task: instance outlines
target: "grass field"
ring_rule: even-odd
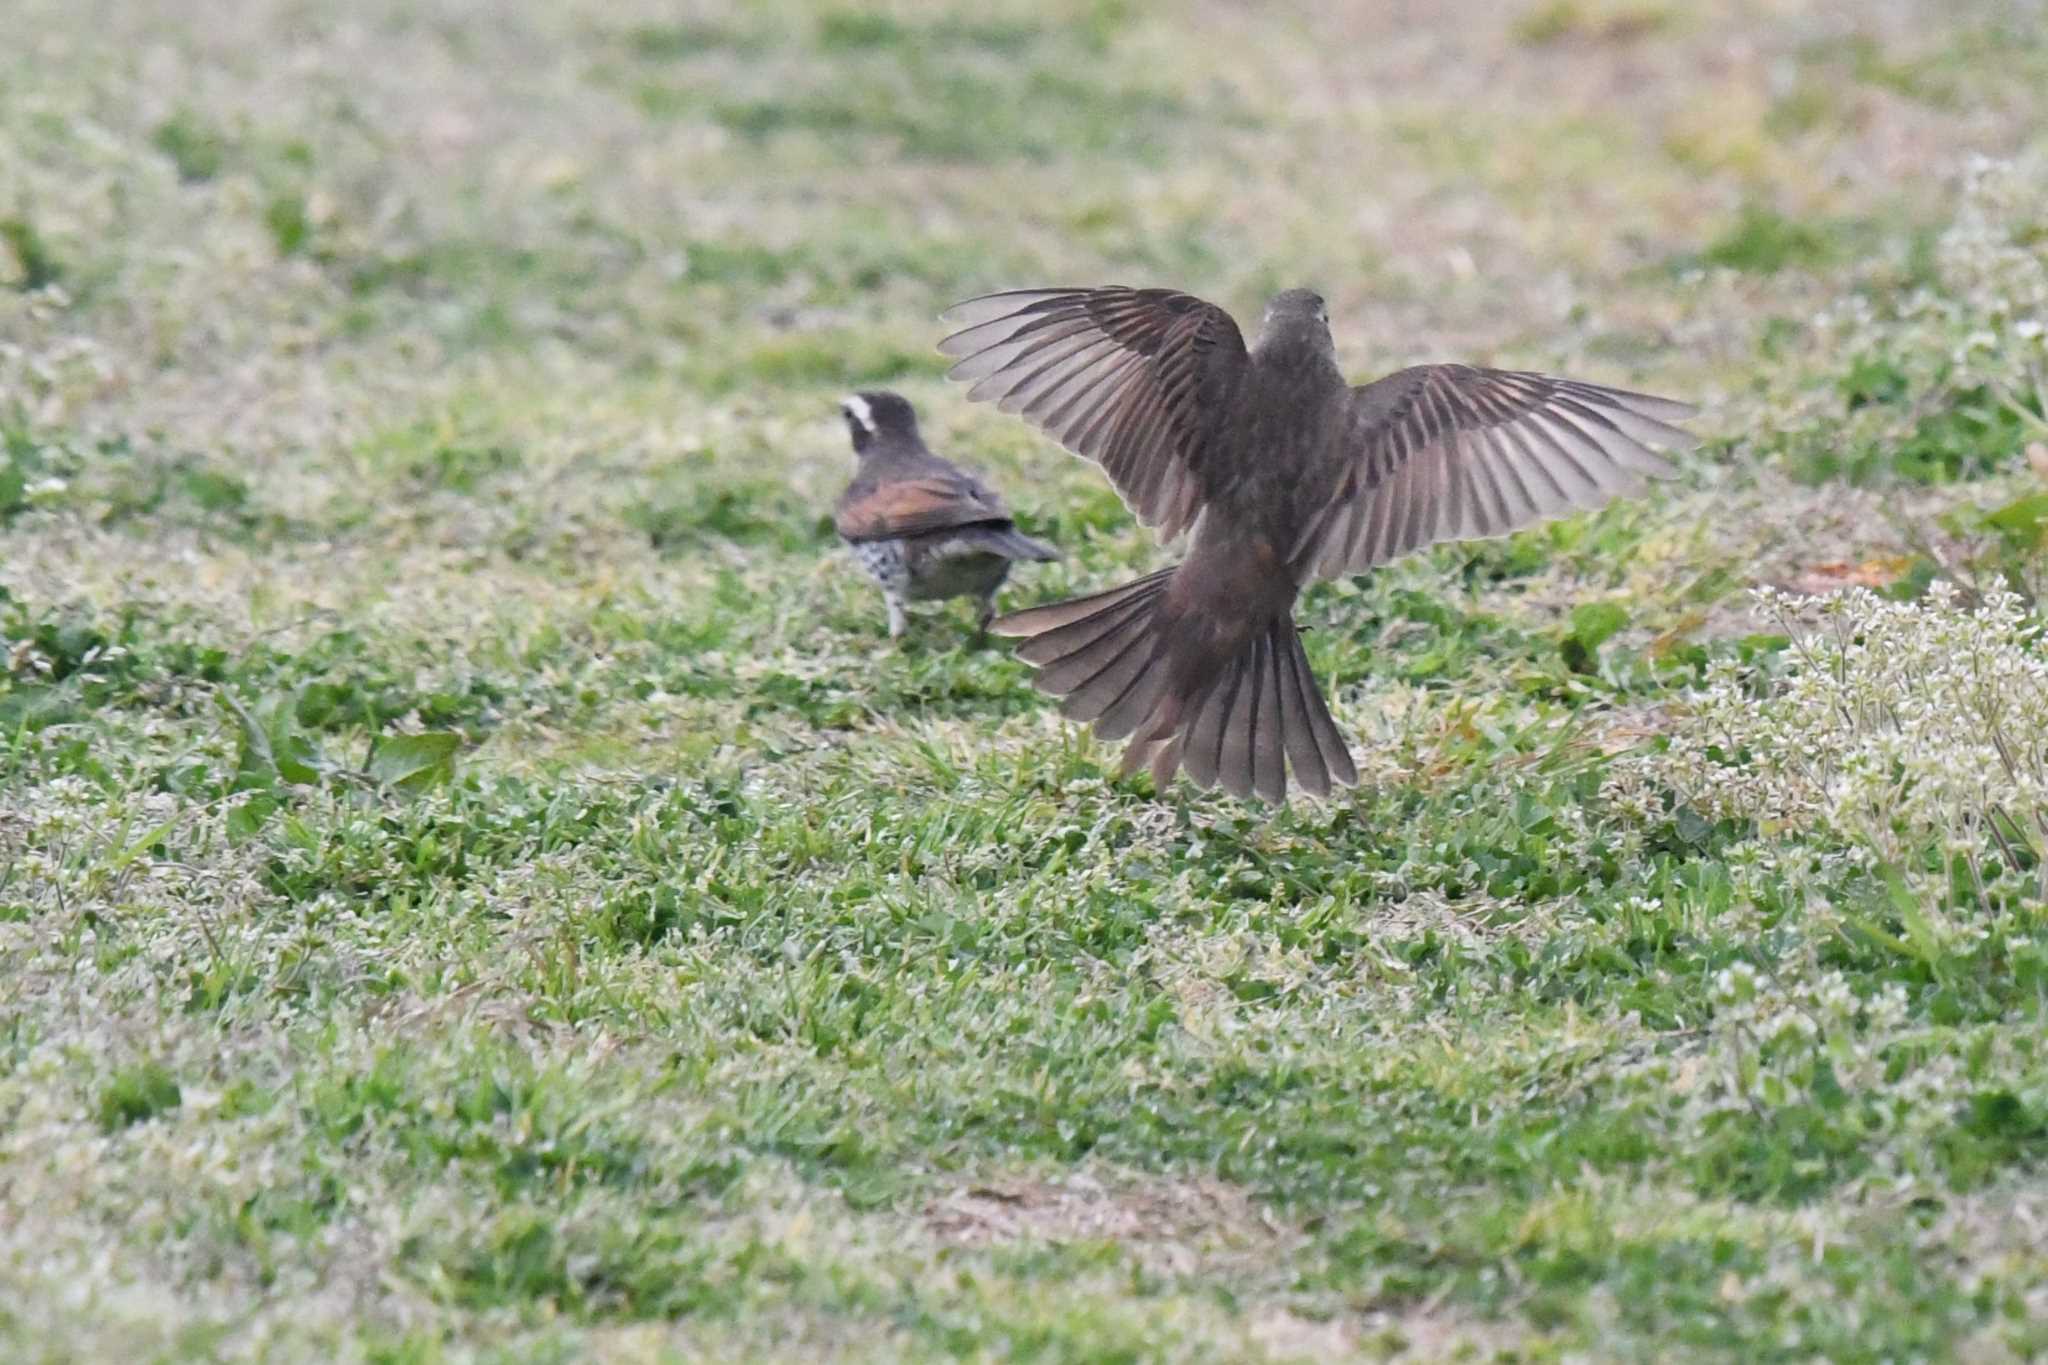
[[[900,4],[9,0],[0,52],[0,1357],[10,1361],[2035,1359],[2048,1352],[2048,669],[2034,634],[2048,506],[2048,11],[2041,3],[1589,0],[1377,5]],[[1304,597],[1306,643],[1365,778],[1341,799],[1274,809],[1114,775],[1117,754],[1062,720],[963,604],[922,611],[900,649],[828,519],[851,462],[834,400],[855,385],[900,388],[940,450],[984,470],[1068,559],[1019,571],[1005,602],[1041,601],[1170,562],[1089,467],[941,381],[938,309],[989,287],[1106,282],[1184,286],[1253,320],[1270,291],[1317,286],[1357,378],[1431,358],[1536,367],[1700,400],[1705,447],[1653,495],[1503,541],[1449,546]]]

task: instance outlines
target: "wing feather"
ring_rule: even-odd
[[[1110,287],[1006,291],[974,298],[948,309],[944,317],[960,326],[940,343],[940,351],[956,360],[948,376],[970,384],[968,397],[1024,417],[1072,451],[1099,464],[1139,519],[1168,538],[1189,526],[1228,471],[1218,469],[1210,448],[1214,434],[1231,408],[1249,363],[1241,332],[1223,309],[1175,290]]]
[[[957,469],[911,478],[869,483],[857,480],[844,494],[835,509],[835,528],[848,541],[892,539],[973,525],[1009,524],[1011,515],[1001,496]]]
[[[1539,374],[1453,365],[1412,367],[1352,390],[1347,425],[1332,442],[1331,504],[1307,522],[1292,556],[1324,577],[1359,572],[1440,539],[1499,536],[1573,509],[1589,509],[1677,470],[1664,454],[1689,449],[1697,442],[1676,424],[1696,411],[1674,400]]]

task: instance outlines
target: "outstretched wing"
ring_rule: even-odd
[[[1305,527],[1290,558],[1324,578],[1359,572],[1436,541],[1498,536],[1577,509],[1589,509],[1675,470],[1658,452],[1691,449],[1697,440],[1673,424],[1696,413],[1689,404],[1603,386],[1531,373],[1442,364],[1408,368],[1351,391],[1349,418],[1325,458],[1337,465],[1326,476],[1335,492]]]
[[[975,524],[1008,523],[1011,515],[1001,496],[963,471],[953,470],[869,484],[856,482],[840,500],[835,510],[835,526],[840,535],[850,541],[900,538]]]
[[[1025,417],[1075,453],[1099,464],[1138,518],[1170,539],[1193,521],[1219,478],[1208,448],[1249,367],[1245,344],[1236,323],[1221,308],[1179,291],[1114,287],[1005,291],[955,304],[942,317],[962,326],[939,344],[940,352],[958,359],[948,376],[972,384],[968,397]]]

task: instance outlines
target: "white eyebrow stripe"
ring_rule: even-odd
[[[852,394],[842,399],[842,408],[849,415],[866,431],[873,433],[876,429],[871,407],[867,400],[858,394]]]

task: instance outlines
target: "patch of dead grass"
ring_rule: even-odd
[[[1236,1188],[1212,1179],[1150,1180],[1112,1184],[1084,1172],[1057,1180],[1006,1179],[968,1186],[932,1200],[922,1212],[927,1229],[943,1242],[971,1247],[1028,1241],[1051,1242],[1108,1241],[1177,1259],[1210,1247],[1238,1250],[1289,1244],[1300,1237]]]

